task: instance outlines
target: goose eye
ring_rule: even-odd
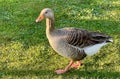
[[[48,12],[45,12],[46,15]]]

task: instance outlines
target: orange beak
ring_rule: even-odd
[[[36,22],[39,22],[44,19],[44,16],[40,14],[36,20]]]

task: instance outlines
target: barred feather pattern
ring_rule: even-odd
[[[93,45],[98,44],[103,42],[107,42],[109,39],[111,37],[98,32],[92,32],[85,30],[73,28],[65,28],[63,29],[62,29],[65,34],[64,33],[63,40],[65,40],[68,44],[82,48],[84,47]]]

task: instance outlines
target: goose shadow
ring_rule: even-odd
[[[60,76],[61,76],[64,77],[68,76],[71,77],[76,75],[78,77],[94,77],[99,78],[97,77],[101,78],[99,77],[113,78],[119,78],[120,76],[120,72],[111,71],[101,70],[88,70],[90,71],[86,70],[82,70],[78,69],[78,70],[71,69],[71,70],[65,73],[60,75]],[[1,71],[0,72],[0,77],[5,76],[27,76],[29,75],[33,76],[31,75],[36,76],[41,76],[39,77],[46,76],[54,76],[52,77],[57,76],[59,76],[59,75],[58,75],[53,71],[55,70],[4,70],[6,71],[3,70]]]

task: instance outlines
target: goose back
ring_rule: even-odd
[[[64,36],[63,34],[62,39],[63,40],[69,44],[75,46],[82,48],[88,46],[90,46],[104,42],[108,42],[110,38],[110,36],[97,32],[91,32],[86,30],[73,28],[62,28],[64,29],[60,29],[64,32]]]

